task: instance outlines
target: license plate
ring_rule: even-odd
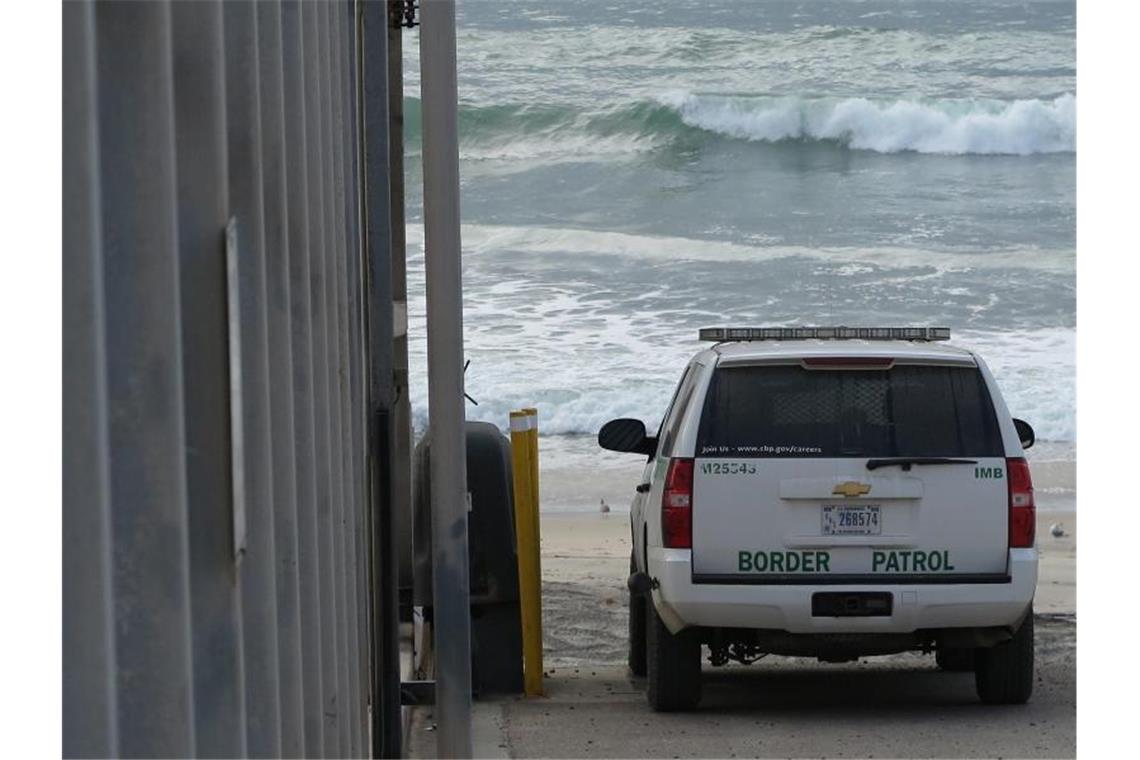
[[[821,522],[823,535],[881,535],[881,522],[880,505],[822,505]]]

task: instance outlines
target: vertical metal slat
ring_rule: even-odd
[[[280,728],[273,497],[267,331],[260,132],[257,19],[253,3],[225,3],[224,12],[229,191],[231,215],[237,219],[241,354],[242,451],[236,453],[243,460],[246,482],[247,548],[239,569],[242,603],[248,752],[254,756],[276,756],[280,754]]]
[[[296,466],[296,498],[300,587],[302,658],[302,674],[304,709],[304,756],[317,757],[323,754],[324,693],[326,688],[322,676],[322,626],[320,573],[317,519],[318,485],[316,469],[315,399],[310,267],[314,252],[311,242],[310,222],[312,217],[309,172],[310,137],[307,131],[307,118],[310,112],[305,81],[309,65],[299,2],[288,0],[282,4],[282,58],[284,67],[286,163],[289,237],[291,246],[289,265],[293,361],[294,421]]]
[[[111,756],[118,754],[115,694],[116,678],[112,620],[111,558],[106,363],[104,348],[105,315],[100,215],[94,5],[73,3],[62,7],[64,57],[63,88],[63,267],[67,275],[63,281],[63,461],[62,716],[64,757]]]
[[[345,647],[342,665],[347,691],[342,713],[349,755],[360,756],[361,737],[357,706],[360,698],[360,679],[354,663],[359,653],[356,632],[358,611],[355,598],[354,545],[354,517],[359,498],[359,488],[354,465],[354,457],[357,446],[353,432],[353,366],[350,271],[350,215],[348,162],[349,158],[346,92],[344,72],[350,51],[345,39],[346,4],[337,2],[328,5],[330,28],[330,84],[333,149],[334,205],[337,220],[336,235],[337,264],[335,281],[338,317],[337,337],[339,345],[338,379],[340,388],[340,432],[342,472],[342,508],[339,525],[343,608],[343,642]]]
[[[101,211],[108,427],[119,752],[127,756],[194,755],[186,498],[178,285],[170,10],[167,4],[104,3],[95,7]]]
[[[323,721],[321,754],[329,757],[339,755],[339,735],[337,707],[341,698],[337,667],[337,623],[334,593],[331,523],[332,519],[330,435],[329,372],[326,286],[325,190],[323,179],[323,146],[324,142],[319,4],[304,2],[301,6],[304,27],[307,147],[310,219],[309,232],[313,378],[317,489],[317,531],[320,586],[321,652],[323,695],[321,714]]]
[[[291,334],[289,269],[293,241],[289,238],[285,149],[281,9],[279,1],[257,3],[263,196],[265,213],[265,258],[269,355],[272,471],[277,608],[278,668],[281,723],[281,755],[297,758],[304,753],[301,669],[300,608],[296,506]]]
[[[345,490],[346,483],[343,462],[343,402],[340,325],[339,263],[343,255],[343,233],[337,199],[342,188],[338,187],[336,155],[336,125],[333,118],[336,96],[333,73],[333,24],[330,18],[331,4],[322,3],[318,13],[321,86],[322,142],[322,178],[324,193],[325,289],[327,322],[328,382],[331,495],[331,515],[329,534],[336,631],[336,666],[338,682],[338,698],[336,709],[339,756],[351,754],[350,724],[346,719],[346,704],[350,701],[351,687],[345,662],[347,655],[347,620],[343,542]]]
[[[225,100],[222,14],[220,4],[173,4],[172,8],[178,197],[178,251],[182,315],[182,357],[186,436],[185,453],[189,510],[189,536],[196,748],[204,756],[235,756],[246,754],[245,702],[240,604],[231,547],[231,468],[226,283],[223,233],[228,213]]]

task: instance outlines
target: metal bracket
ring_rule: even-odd
[[[435,705],[435,681],[429,680],[421,681],[405,681],[400,683],[400,703],[404,706]]]
[[[239,270],[239,245],[238,222],[236,217],[229,217],[224,233],[224,249],[226,271],[230,409],[232,543],[232,554],[235,564],[239,563],[246,549],[246,495],[243,393],[241,331],[241,307],[242,303]]]

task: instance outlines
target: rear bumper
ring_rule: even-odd
[[[1009,578],[1006,582],[966,583],[864,583],[816,585],[736,585],[725,583],[693,583],[690,550],[651,548],[649,552],[649,574],[657,583],[652,596],[664,622],[673,632],[691,626],[775,629],[796,633],[909,633],[922,629],[968,628],[1018,625],[1033,599],[1037,581],[1037,549],[1010,549]],[[891,616],[875,617],[812,617],[812,593],[839,590],[889,592],[894,596]]]

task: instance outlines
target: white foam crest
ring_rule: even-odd
[[[1006,332],[988,332],[954,331],[954,342],[977,352],[984,360],[996,379],[1011,415],[1025,420],[1033,426],[1039,439],[1047,441],[1074,441],[1076,433],[1076,330],[1070,327],[1052,327]]]
[[[682,366],[699,347],[688,341],[667,347],[654,340],[627,354],[597,352],[588,356],[579,355],[560,340],[547,340],[545,345],[532,339],[518,341],[519,345],[530,345],[535,349],[528,355],[486,345],[494,338],[484,335],[469,338],[468,356],[476,356],[467,388],[480,404],[466,408],[468,419],[487,421],[504,428],[511,409],[533,405],[539,409],[542,435],[593,434],[608,420],[618,417],[639,417],[651,427],[658,425]],[[1010,413],[1031,423],[1041,441],[1075,441],[1075,329],[1058,327],[1006,333],[957,333],[955,343],[975,350],[984,358],[996,378]],[[412,392],[417,427],[423,429],[427,419],[426,392]],[[568,343],[590,343],[590,335],[584,334]],[[422,365],[421,356],[412,363]]]
[[[479,255],[504,250],[523,250],[533,253],[555,255],[578,254],[637,259],[708,261],[764,261],[795,257],[822,260],[831,264],[872,265],[888,268],[930,267],[940,273],[967,269],[1020,268],[1064,272],[1072,272],[1075,262],[1075,252],[1071,249],[1041,249],[1033,247],[1018,247],[984,251],[972,250],[960,251],[891,247],[846,247],[762,246],[703,239],[539,226],[484,225],[468,224],[461,229],[465,254]],[[422,230],[409,227],[409,235],[422,235]]]
[[[700,95],[679,91],[662,94],[658,100],[678,112],[685,124],[740,139],[771,142],[793,139],[838,141],[852,148],[887,153],[909,151],[934,154],[998,154],[1021,155],[1075,151],[1076,103],[1072,93],[1051,100],[982,101],[970,100],[914,100],[874,101],[864,98],[828,99],[727,97]]]

